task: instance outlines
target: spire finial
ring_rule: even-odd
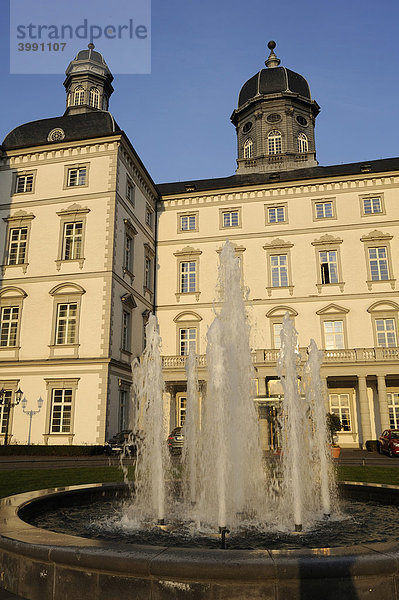
[[[273,68],[278,67],[280,63],[280,59],[277,58],[274,52],[274,48],[276,47],[276,43],[273,39],[268,42],[268,47],[270,50],[270,54],[268,58],[265,62],[265,65],[269,68]]]
[[[94,43],[92,42],[91,41],[88,45],[88,48],[91,50],[93,50],[95,47]]]

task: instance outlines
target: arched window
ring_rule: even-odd
[[[298,151],[301,153],[307,153],[308,151],[308,140],[307,136],[303,133],[300,133],[298,136]]]
[[[79,86],[75,89],[74,94],[74,105],[76,106],[84,104],[84,98],[85,94],[84,89],[82,86]]]
[[[100,93],[98,89],[94,87],[92,87],[91,89],[90,87],[89,98],[89,105],[95,108],[99,108],[100,106]]]
[[[277,130],[272,130],[268,135],[268,153],[269,155],[274,154],[281,154],[282,150],[282,138],[281,133]]]
[[[243,148],[244,159],[251,159],[253,156],[253,142],[251,138],[248,138],[245,142]]]

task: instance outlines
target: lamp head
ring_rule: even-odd
[[[23,397],[22,401],[21,402],[23,410],[25,410],[27,405],[27,401],[26,397]]]
[[[15,393],[15,396],[16,404],[19,404],[23,396],[23,393],[21,389],[19,387],[18,389]]]

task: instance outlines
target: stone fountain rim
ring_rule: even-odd
[[[301,578],[307,579],[348,577],[348,569],[352,576],[383,576],[399,574],[399,541],[380,543],[361,544],[354,546],[292,550],[229,550],[140,545],[94,540],[38,528],[23,521],[18,514],[45,500],[67,495],[99,497],[123,492],[127,488],[122,484],[88,484],[28,492],[0,499],[0,553],[4,555],[20,555],[25,559],[53,565],[63,565],[76,570],[97,573],[109,573],[130,578],[163,579],[196,582],[217,581],[256,582],[267,579],[297,579],[299,568]],[[399,486],[353,482],[342,482],[338,485],[343,490],[362,496],[362,499],[396,498],[395,504],[399,504]]]

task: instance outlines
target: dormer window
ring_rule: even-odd
[[[99,109],[100,107],[100,93],[98,89],[99,88],[93,87],[91,89],[90,87],[89,98],[89,105],[95,108]]]
[[[303,153],[307,153],[308,151],[308,140],[307,136],[303,133],[300,133],[298,136],[298,152]]]
[[[277,154],[281,154],[282,152],[282,136],[279,130],[272,130],[268,135],[268,154],[270,155]]]
[[[74,94],[74,105],[76,106],[85,104],[84,103],[84,98],[85,94],[84,89],[82,86],[79,86],[75,89]]]
[[[251,138],[248,138],[245,142],[243,148],[244,155],[244,159],[251,159],[253,155],[253,142]]]

